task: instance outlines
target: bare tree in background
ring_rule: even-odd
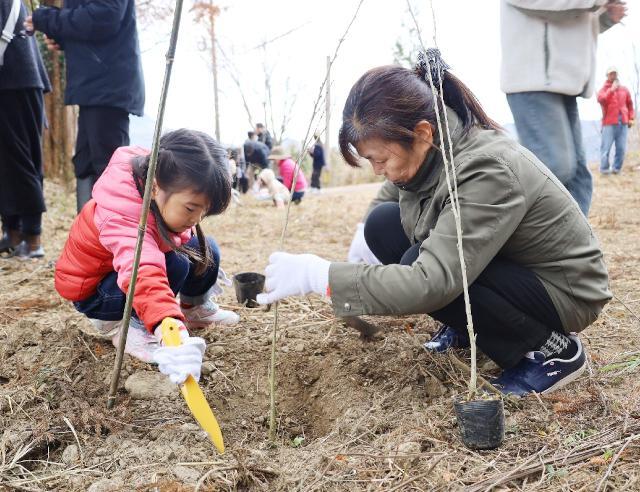
[[[221,14],[221,8],[210,0],[195,2],[191,10],[195,13],[195,22],[199,23],[205,28],[206,34],[202,39],[202,43],[200,49],[208,53],[210,57],[210,67],[213,77],[214,106],[215,116],[215,131],[216,139],[220,142],[220,124],[218,86],[218,69],[217,58],[216,27],[216,18]]]
[[[274,126],[274,138],[279,145],[281,143],[293,115],[293,110],[297,100],[297,93],[290,93],[290,77],[287,77],[285,84],[285,90],[284,92],[285,96],[283,99],[280,126],[278,131]]]
[[[285,37],[302,28],[305,24],[289,30],[248,50],[252,51],[260,49],[263,53],[263,91],[258,91],[258,95],[262,100],[264,123],[268,128],[276,145],[281,143],[293,115],[293,110],[297,100],[297,94],[292,92],[291,79],[287,76],[283,83],[279,81],[274,84],[275,66],[270,66],[267,62],[269,45]],[[221,44],[219,40],[215,40],[222,59],[221,67],[231,78],[241,97],[249,128],[254,128],[258,120],[251,108],[251,95],[246,87],[242,82],[243,78],[233,59],[237,58],[232,49],[229,53]],[[274,87],[284,87],[283,95],[274,94]]]
[[[155,24],[158,21],[168,19],[173,13],[175,2],[171,0],[136,0],[136,14],[138,29],[143,31]],[[170,31],[168,29],[167,35],[168,37]]]
[[[393,48],[393,62],[408,68],[412,68],[415,64],[420,47],[418,33],[413,22],[410,22],[409,17],[409,11],[408,8],[405,12],[406,19],[403,19],[401,24],[403,29],[403,33],[396,41]]]
[[[217,42],[218,49],[222,56],[223,63],[222,67],[227,72],[237,88],[242,100],[244,109],[249,123],[249,128],[252,128],[256,125],[247,99],[245,91],[240,81],[240,76],[238,71],[230,57],[226,53],[218,41]]]
[[[283,95],[280,107],[279,122],[276,126],[277,110],[274,110],[274,101],[272,87],[272,79],[275,67],[269,67],[266,60],[266,46],[265,49],[265,59],[263,65],[265,94],[263,103],[265,122],[269,128],[275,144],[277,145],[281,144],[284,135],[293,114],[293,110],[298,96],[290,93],[291,78],[288,75],[285,81]]]

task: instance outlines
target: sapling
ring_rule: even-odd
[[[274,319],[272,335],[270,372],[269,370],[270,403],[269,437],[272,442],[276,439],[276,401],[275,397],[276,375],[277,332],[278,322],[278,302],[274,302]],[[330,72],[328,70],[322,83],[319,90],[318,95],[314,103],[311,117],[299,152],[295,161],[295,167],[290,192],[293,195],[303,156],[311,142],[310,136],[314,134],[317,130],[317,123],[313,133],[310,132],[319,113],[319,107],[325,87],[329,82],[328,78]],[[352,17],[337,45],[333,55],[329,62],[328,66],[329,70],[337,58],[341,46],[347,35],[352,25],[356,19],[364,0],[360,0]],[[283,249],[289,218],[292,200],[289,200],[285,214],[285,218],[279,244],[281,250]]]

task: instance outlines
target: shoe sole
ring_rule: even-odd
[[[567,385],[579,378],[584,372],[586,370],[587,364],[586,359],[581,367],[556,383],[550,387],[540,393],[541,394],[546,394],[550,393]]]

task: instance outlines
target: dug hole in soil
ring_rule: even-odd
[[[208,343],[201,385],[221,426],[228,451],[221,457],[191,416],[178,391],[151,366],[125,356],[117,404],[113,411],[106,411],[106,399],[115,350],[110,341],[85,334],[89,325],[53,288],[54,265],[74,216],[73,192],[47,182],[48,208],[44,239],[48,258],[40,262],[1,261],[0,270],[0,486],[10,490],[240,490],[412,490],[483,490],[492,485],[506,490],[516,484],[523,490],[576,490],[601,481],[621,447],[640,430],[638,366],[623,364],[639,352],[638,322],[628,310],[640,310],[637,294],[640,275],[640,173],[629,172],[613,179],[597,179],[591,221],[605,249],[614,293],[628,306],[612,300],[596,323],[582,335],[591,358],[590,373],[565,390],[544,397],[505,402],[505,442],[498,450],[470,452],[460,441],[453,404],[466,390],[466,375],[445,355],[431,356],[421,348],[437,327],[427,316],[365,318],[385,329],[368,342],[333,316],[331,307],[320,297],[290,299],[280,304],[277,375],[278,438],[275,447],[268,442],[268,378],[273,312],[239,306],[233,288],[228,288],[218,302],[242,315],[239,326],[207,329],[199,333]],[[292,209],[285,249],[292,253],[311,252],[332,260],[344,260],[355,228],[375,193],[376,186],[358,186],[307,197]],[[243,195],[241,206],[232,206],[223,216],[206,219],[205,230],[216,237],[222,252],[222,266],[229,275],[246,271],[262,272],[270,253],[277,249],[283,218],[281,210]],[[615,472],[605,477],[609,487],[637,486],[640,449],[633,438],[614,462]],[[482,356],[478,365],[486,378],[499,373],[494,364]],[[456,357],[468,361],[468,352],[456,351]]]

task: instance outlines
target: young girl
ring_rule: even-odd
[[[273,148],[272,152],[269,156],[269,159],[276,161],[279,173],[283,183],[287,190],[291,190],[291,186],[294,178],[296,165],[294,160],[285,152],[283,147],[278,146]],[[300,168],[297,175],[295,187],[291,199],[293,203],[298,204],[301,202],[307,187],[307,182],[303,172]]]
[[[352,257],[375,257],[382,265],[333,263],[313,255],[272,254],[266,273],[267,294],[258,295],[258,303],[267,304],[288,296],[329,292],[337,316],[427,314],[445,325],[427,348],[438,351],[468,344],[461,267],[458,255],[456,225],[448,189],[443,154],[453,152],[472,315],[479,348],[504,370],[494,382],[503,392],[519,395],[550,392],[576,379],[586,368],[585,353],[577,334],[593,322],[611,297],[603,254],[586,218],[561,182],[534,155],[509,137],[489,118],[469,89],[450,72],[437,50],[430,50],[413,71],[399,66],[378,67],[365,73],[354,85],[346,101],[339,137],[341,153],[349,165],[358,166],[361,158],[369,160],[375,173],[387,178],[368,211],[361,237],[355,239]],[[437,113],[447,117],[450,132],[439,132]],[[437,105],[428,79],[433,80],[436,90]]]
[[[182,323],[183,347],[163,347],[157,354],[181,354],[191,361],[186,370],[180,363],[166,369],[161,363],[160,369],[178,382],[190,373],[198,376],[205,342],[198,338],[189,339],[187,329],[201,328],[214,323],[229,325],[237,323],[239,318],[235,313],[221,309],[210,298],[216,292],[220,258],[219,249],[213,239],[205,237],[199,224],[204,217],[222,213],[230,203],[231,189],[225,149],[204,133],[182,129],[165,134],[160,140],[156,177],[153,183],[151,208],[144,240],[125,352],[146,362],[152,361],[160,340],[157,328],[164,318],[175,318]],[[107,168],[94,187],[93,198],[85,205],[73,224],[60,258],[56,265],[55,286],[61,296],[74,302],[76,309],[87,316],[99,333],[112,337],[113,344],[117,345],[127,290],[131,279],[132,267],[150,152],[138,147],[120,147],[114,154]],[[180,302],[175,298],[180,293]]]

